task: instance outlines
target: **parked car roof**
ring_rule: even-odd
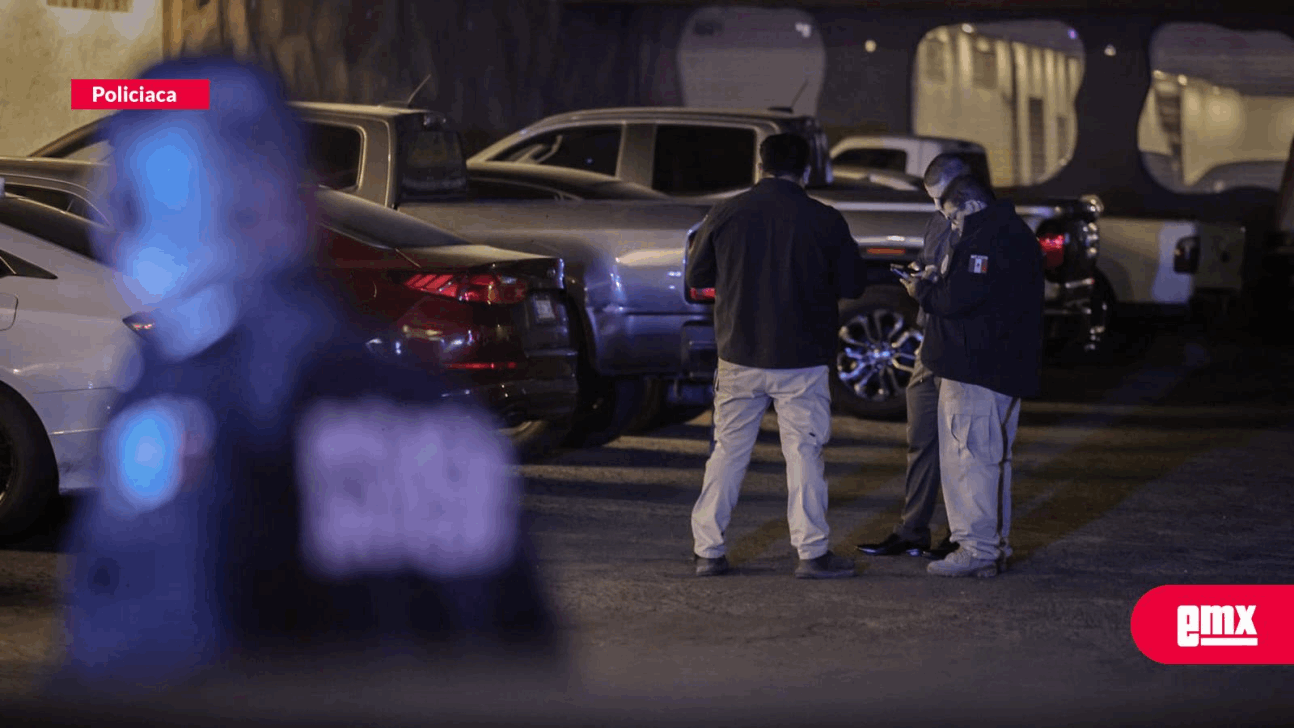
[[[590,109],[562,113],[546,117],[528,126],[561,122],[608,120],[619,121],[630,119],[644,119],[665,116],[685,118],[691,120],[704,119],[727,120],[735,117],[745,120],[755,118],[773,121],[794,120],[808,115],[772,109],[734,109],[691,107],[648,106],[636,106],[632,107],[613,107]]]

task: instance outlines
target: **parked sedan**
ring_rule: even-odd
[[[461,383],[459,394],[480,400],[498,415],[523,457],[539,456],[557,444],[570,426],[577,396],[576,357],[564,284],[564,266],[560,259],[478,245],[436,226],[342,193],[318,190],[316,199],[318,208],[316,266],[334,283],[353,311],[374,328],[372,347],[378,354],[412,357],[429,370],[449,375]],[[21,176],[23,192],[91,217],[108,218],[94,203],[90,180],[100,165],[86,161],[0,158],[0,176]]]
[[[10,537],[25,531],[43,512],[48,501],[60,491],[85,487],[92,483],[92,461],[100,427],[121,391],[133,386],[139,343],[123,321],[137,309],[123,297],[117,274],[92,256],[90,241],[93,224],[80,217],[6,192],[0,177],[0,537]]]
[[[461,393],[481,401],[500,417],[523,456],[538,456],[561,441],[570,425],[578,393],[576,378],[577,350],[574,346],[568,304],[563,290],[564,266],[560,259],[477,245],[425,222],[340,192],[317,191],[318,211],[316,265],[340,286],[351,308],[369,321],[375,337],[369,344],[379,354],[412,358],[425,369],[449,374],[462,382]]]

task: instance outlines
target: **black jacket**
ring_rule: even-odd
[[[843,215],[833,208],[810,198],[797,183],[768,177],[749,190],[714,207],[699,229],[687,263],[686,280],[688,287],[717,289],[714,316],[719,358],[738,365],[771,369],[789,369],[828,365],[836,354],[840,299],[859,297],[867,283],[865,265]]]
[[[951,248],[947,272],[932,281],[918,283],[916,297],[928,317],[921,357],[936,376],[985,387],[1008,396],[1029,397],[1039,392],[1042,342],[1044,283],[1041,252],[1034,234],[1009,201],[1001,200],[966,218],[962,234]]]

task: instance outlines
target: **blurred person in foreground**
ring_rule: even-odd
[[[56,694],[133,691],[198,684],[220,666],[230,675],[257,665],[357,669],[389,654],[423,658],[497,655],[515,665],[532,656],[545,666],[560,653],[553,618],[542,596],[520,523],[520,497],[508,446],[481,412],[441,403],[442,384],[424,373],[371,355],[310,262],[313,241],[301,128],[272,76],[228,59],[168,60],[143,74],[146,79],[211,79],[211,104],[207,111],[122,111],[109,120],[106,135],[112,149],[102,193],[115,230],[95,241],[152,311],[139,329],[146,340],[137,383],[115,407],[101,441],[100,492],[71,525],[66,661],[50,687]]]
[[[762,178],[754,188],[714,207],[699,230],[687,263],[686,285],[696,288],[716,288],[714,315],[719,360],[715,377],[712,441],[701,492],[692,514],[696,576],[715,576],[729,571],[724,537],[770,400],[776,409],[787,476],[790,541],[799,556],[796,578],[841,578],[855,575],[854,561],[829,551],[828,494],[822,450],[830,439],[831,415],[828,379],[837,348],[838,300],[860,296],[867,282],[858,246],[840,212],[809,197],[805,190],[810,150],[806,141],[795,134],[777,134],[764,139],[759,149]]]
[[[1044,282],[1041,256],[1033,233],[1009,200],[995,200],[987,186],[970,176],[952,181],[938,202],[956,232],[936,271],[904,283],[928,315],[921,359],[937,378],[941,482],[952,538],[959,548],[926,568],[932,575],[993,577],[1006,568],[1010,549],[1012,450],[1017,428],[1021,398],[1036,395],[1040,388]]]
[[[939,392],[936,378],[922,360],[919,347],[914,368],[905,391],[907,410],[906,431],[908,446],[904,501],[899,522],[889,536],[879,542],[859,544],[857,549],[864,554],[879,556],[906,554],[912,556],[922,555],[935,560],[942,559],[957,548],[949,533],[932,549],[930,526],[941,490],[938,415]],[[951,243],[954,233],[951,221],[942,210],[936,210],[929,219],[922,247],[913,267],[913,274],[929,275],[936,271]],[[958,178],[973,174],[970,165],[957,154],[945,153],[934,157],[924,174],[924,186],[932,201],[937,205],[950,184]],[[929,317],[924,309],[919,309],[916,325],[923,330]]]

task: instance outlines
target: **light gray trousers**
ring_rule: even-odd
[[[999,393],[981,386],[940,378],[938,407],[941,480],[952,540],[975,558],[995,560],[1010,556],[1012,450],[1018,423],[1020,399]]]
[[[725,536],[764,416],[771,401],[776,408],[783,454],[785,459],[788,493],[787,514],[791,543],[802,559],[818,558],[829,550],[829,530],[826,520],[828,494],[822,450],[830,437],[830,398],[827,366],[798,369],[762,369],[741,366],[720,360],[716,371],[711,452],[705,470],[702,491],[691,514],[695,554],[708,559],[726,555]]]

